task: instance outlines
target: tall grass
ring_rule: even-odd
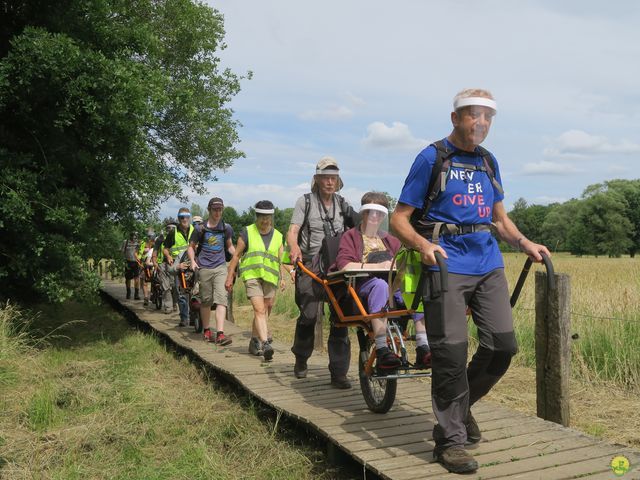
[[[46,312],[27,327],[15,321],[23,316],[12,306],[0,309],[0,369],[11,371],[10,381],[0,385],[0,479],[43,478],[77,479],[88,478],[150,479],[155,478],[276,478],[280,479],[331,478],[337,473],[322,462],[322,453],[282,437],[276,421],[260,420],[261,413],[243,400],[207,381],[206,375],[184,359],[176,359],[155,338],[132,329],[121,317],[103,306],[89,306],[69,303],[57,308],[46,307]],[[34,349],[30,344],[29,334],[56,328],[60,334]]]
[[[579,337],[572,342],[572,368],[574,376],[589,381],[608,381],[630,388],[636,388],[640,383],[640,258],[615,258],[576,257],[560,254],[552,258],[556,272],[569,274],[571,287],[571,332]],[[515,361],[527,366],[535,366],[535,283],[532,271],[514,311],[514,320],[520,351]],[[506,270],[510,285],[514,285],[524,262],[524,256],[515,254],[505,254]]]

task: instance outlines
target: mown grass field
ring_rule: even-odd
[[[69,303],[57,308],[45,307],[31,325],[26,325],[18,310],[10,306],[0,310],[0,479],[36,479],[226,479],[249,478],[262,479],[339,478],[341,474],[324,463],[322,453],[290,433],[285,436],[276,420],[245,398],[220,385],[184,358],[175,358],[154,336],[139,332],[106,305],[90,306]],[[48,338],[41,335],[59,326]]]

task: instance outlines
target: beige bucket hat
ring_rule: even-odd
[[[311,191],[316,192],[318,188],[317,184],[315,180],[316,175],[338,175],[338,184],[336,190],[337,191],[341,190],[344,185],[342,180],[339,174],[339,168],[337,162],[334,158],[329,156],[325,156],[320,159],[316,166],[315,174],[311,182]]]

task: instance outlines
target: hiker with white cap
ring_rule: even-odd
[[[313,256],[319,252],[324,237],[329,236],[334,237],[355,225],[356,214],[346,200],[337,193],[343,186],[339,168],[335,159],[331,157],[324,157],[318,162],[311,184],[311,192],[300,197],[296,203],[287,235],[290,260],[294,265],[300,260],[305,266],[310,267]],[[295,299],[300,311],[296,324],[294,342],[291,350],[296,356],[294,375],[299,379],[307,376],[307,361],[313,352],[316,321],[323,294],[321,290],[309,275],[295,275]],[[350,344],[347,328],[337,328],[331,325],[328,342],[329,366],[332,386],[343,389],[352,387],[347,376],[350,359]]]
[[[471,406],[488,393],[506,372],[517,349],[503,259],[493,232],[509,244],[520,249],[536,261],[542,261],[541,253],[550,255],[546,247],[526,239],[508,217],[503,202],[504,196],[499,168],[495,157],[480,145],[486,138],[497,110],[496,102],[489,91],[478,89],[466,89],[456,95],[450,117],[454,128],[449,136],[425,148],[416,158],[406,179],[391,221],[392,230],[406,246],[416,251],[417,265],[412,265],[412,271],[420,272],[421,264],[428,266],[424,292],[416,292],[423,300],[427,332],[432,353],[432,404],[436,422],[433,430],[434,458],[451,472],[462,473],[475,471],[479,464],[465,448],[481,441],[481,432],[470,410]],[[467,306],[478,331],[479,346],[467,367],[468,343]],[[446,259],[449,274],[447,292],[441,291],[435,256],[437,251]]]
[[[265,361],[272,361],[274,351],[269,338],[267,325],[269,316],[274,303],[277,287],[284,289],[285,284],[280,273],[283,250],[283,234],[273,227],[273,219],[276,209],[270,200],[263,200],[256,203],[254,209],[256,216],[256,222],[241,229],[236,245],[234,254],[228,266],[225,287],[230,293],[233,289],[234,280],[236,273],[236,268],[239,263],[239,274],[244,283],[247,296],[251,302],[254,314],[252,330],[252,337],[249,344],[249,353],[258,356],[263,356]],[[285,269],[284,276],[289,273]]]
[[[391,268],[393,258],[401,246],[400,241],[386,231],[389,203],[386,195],[381,192],[366,192],[361,199],[360,215],[362,219],[360,225],[349,230],[341,237],[335,262],[331,267],[332,271],[353,270],[387,269]],[[366,306],[368,313],[380,313],[389,307],[389,295],[388,272],[379,276],[372,274],[366,277],[357,278],[355,286],[356,292]],[[390,373],[401,365],[401,359],[387,346],[387,318],[373,318],[371,324],[375,338],[378,373],[385,374]],[[416,367],[425,369],[430,366],[430,354],[425,327],[424,315],[418,314],[413,316],[416,332]],[[404,306],[403,299],[398,289],[393,295],[396,305]]]

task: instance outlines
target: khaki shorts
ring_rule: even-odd
[[[213,304],[227,306],[228,302],[228,296],[225,287],[225,283],[227,275],[227,269],[226,264],[222,264],[212,269],[203,268],[198,271],[199,288],[202,306],[209,307]]]
[[[277,287],[271,283],[267,282],[260,278],[256,279],[250,279],[244,282],[246,290],[247,297],[250,298],[260,296],[266,298],[271,298],[275,297]]]

